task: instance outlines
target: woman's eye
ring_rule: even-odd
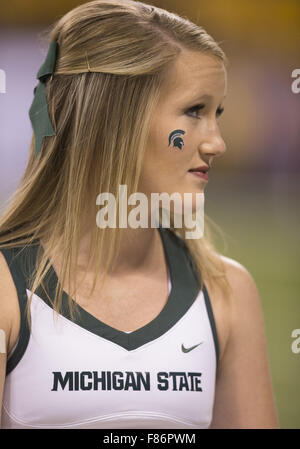
[[[216,117],[219,117],[224,111],[224,107],[219,107],[216,112]]]
[[[195,118],[200,118],[198,115],[198,113],[199,111],[204,109],[205,105],[203,104],[199,104],[194,106],[187,111],[188,115],[192,115]],[[216,112],[216,117],[218,118],[223,113],[224,109],[224,107],[219,107]],[[195,114],[196,112],[196,116]]]
[[[201,104],[197,105],[196,105],[191,108],[187,111],[189,116],[191,114],[192,114],[196,112],[197,113],[205,107],[205,105]],[[197,117],[198,113],[196,116],[194,115],[195,118],[200,118],[198,117]]]

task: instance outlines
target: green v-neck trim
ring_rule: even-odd
[[[68,305],[68,294],[63,291],[61,315],[86,330],[118,345],[129,351],[136,349],[149,342],[161,336],[180,320],[194,302],[200,291],[200,281],[197,274],[192,267],[190,254],[184,241],[167,228],[158,228],[162,240],[166,262],[171,280],[171,288],[167,302],[162,310],[151,322],[132,332],[128,333],[120,331],[102,322],[77,304],[79,315],[75,312],[75,319],[71,318]],[[31,245],[23,247],[1,248],[12,275],[17,291],[21,317],[21,327],[18,341],[7,359],[6,370],[6,376],[15,368],[24,355],[30,338],[30,334],[25,311],[28,300],[26,290],[29,286],[28,279],[35,271],[37,254],[39,249],[43,250],[39,240],[35,240]],[[43,288],[40,284],[34,293],[49,306],[53,309],[51,302],[55,296],[55,290],[58,279],[52,264],[43,281]],[[212,331],[215,348],[216,364],[219,365],[219,343],[215,320],[209,296],[204,283],[203,291],[206,308]]]
[[[76,303],[79,313],[75,313],[73,321],[69,312],[67,292],[63,291],[62,298],[62,302],[61,315],[74,322],[81,327],[95,334],[120,346],[129,351],[136,349],[166,333],[187,311],[193,303],[198,295],[200,287],[196,276],[192,268],[184,247],[179,241],[179,237],[175,236],[171,231],[166,228],[158,228],[162,240],[167,266],[169,270],[171,281],[171,289],[166,304],[158,315],[148,323],[135,331],[128,333],[118,330],[96,318]],[[57,275],[52,265],[51,266],[44,282],[48,294],[52,300],[55,296],[55,292],[56,284],[59,283]],[[43,288],[39,286],[35,293],[47,304],[52,308],[52,306]],[[71,304],[76,302],[71,297]]]

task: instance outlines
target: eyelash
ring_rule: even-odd
[[[199,104],[197,105],[196,105],[189,109],[187,112],[194,111],[198,111],[204,109],[205,105],[203,104]],[[216,112],[217,119],[223,112],[224,110],[224,107],[219,107]],[[195,116],[193,117],[199,119],[199,117],[195,117]]]

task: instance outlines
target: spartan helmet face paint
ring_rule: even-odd
[[[170,145],[173,140],[173,146],[179,148],[181,151],[184,144],[183,140],[180,136],[181,134],[185,134],[185,131],[178,129],[173,131],[172,131],[170,135],[169,136],[169,145],[167,146],[171,146]]]

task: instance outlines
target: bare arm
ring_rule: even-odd
[[[4,388],[6,370],[7,354],[11,337],[12,321],[18,309],[18,299],[16,289],[4,256],[0,250],[0,328],[0,339],[2,339],[0,343],[0,428],[1,428],[3,392]]]
[[[6,364],[6,353],[3,353],[1,349],[0,356],[0,427],[1,429],[2,407],[2,401],[4,385],[5,378]],[[2,331],[4,331],[3,327],[5,327],[1,324],[0,325],[0,335],[0,339],[4,337],[3,336]],[[2,341],[0,342],[1,346],[3,345]],[[6,341],[5,339],[5,344],[7,348]],[[1,319],[0,318],[0,323],[1,323]],[[7,349],[6,348],[6,350],[7,353]]]
[[[264,318],[258,291],[251,275],[241,264],[228,258],[223,258],[226,266],[228,278],[233,290],[233,298],[230,312],[230,331],[225,351],[220,363],[216,386],[215,402],[212,423],[210,428],[279,428],[268,358],[264,326]]]

